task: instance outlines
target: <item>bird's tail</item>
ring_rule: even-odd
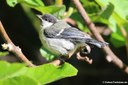
[[[89,38],[91,39],[86,39],[86,41],[85,41],[87,44],[91,44],[96,46],[100,48],[101,48],[105,46],[106,46],[110,45],[106,42],[104,42],[98,41],[94,39]]]

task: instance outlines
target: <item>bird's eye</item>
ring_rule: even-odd
[[[51,22],[53,21],[49,20],[47,21]]]
[[[51,22],[52,22],[50,19],[46,18],[45,19],[46,21]]]
[[[48,18],[45,18],[46,21],[48,21]]]

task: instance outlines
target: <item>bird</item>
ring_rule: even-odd
[[[80,30],[74,27],[73,27],[64,21],[65,20],[60,20],[56,17],[50,14],[45,14],[43,15],[37,15],[37,16],[40,20],[40,28],[41,28],[39,32],[39,36],[42,44],[43,44],[44,48],[46,49],[50,52],[56,56],[68,56],[69,54],[70,53],[75,52],[77,49],[78,48],[82,46],[85,46],[89,44],[99,47],[100,48],[102,48],[109,45],[107,44],[109,43],[105,42],[98,41],[90,37],[91,36],[84,32],[83,32]]]

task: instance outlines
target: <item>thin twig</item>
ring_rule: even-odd
[[[65,18],[64,21],[71,24],[71,25],[75,26],[76,24],[76,23],[73,19],[69,18]]]
[[[126,49],[127,57],[128,59],[128,40],[127,42],[128,38],[128,35],[125,28],[124,27],[120,27],[120,30],[122,34],[126,41],[125,46],[126,44]]]
[[[9,37],[6,32],[0,20],[0,34],[4,40],[6,44],[4,44],[2,45],[4,49],[5,49],[13,53],[26,63],[28,66],[36,66],[32,64],[25,56],[22,52],[20,48],[19,47],[14,45],[14,44]]]
[[[95,26],[91,21],[87,14],[85,9],[83,7],[79,0],[72,0],[72,1],[75,5],[77,9],[83,18],[85,22],[89,28],[90,30],[97,40],[101,41],[105,41],[104,40],[101,36],[99,32],[97,31]],[[106,58],[107,60],[109,55],[109,60],[110,58],[112,63],[113,63],[121,69],[126,73],[128,74],[128,67],[114,54],[108,46],[106,46],[103,48],[102,49],[106,55],[108,57]],[[107,61],[109,61],[108,59]]]

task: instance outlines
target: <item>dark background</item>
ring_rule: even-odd
[[[39,52],[39,47],[40,49],[41,45],[38,35],[35,30],[31,22],[25,14],[20,5],[15,6],[17,7],[12,8],[10,7],[6,4],[6,0],[0,0],[0,19],[4,26],[4,27],[12,41],[18,46],[22,49],[23,53],[27,56],[28,59],[33,61],[36,64],[40,64],[45,63],[44,59],[41,56]],[[108,63],[105,59],[105,55],[103,53],[101,49],[94,47],[93,46],[91,54],[88,55],[89,57],[93,59],[93,64],[90,65],[85,62],[79,61],[74,57],[73,56],[70,60],[66,61],[69,62],[78,69],[78,75],[74,77],[62,79],[58,81],[54,82],[48,85],[51,85],[91,85],[101,85],[103,81],[127,81],[128,83],[128,76],[112,63]],[[128,64],[128,60],[126,56],[126,54],[125,47],[116,48],[112,46],[110,42],[108,41],[110,44],[110,46],[113,51],[124,63]],[[20,61],[20,60],[10,53],[9,55],[0,59],[4,59],[7,60],[11,62]],[[0,36],[0,44],[4,43],[3,39]],[[106,39],[109,40],[109,36],[106,37]],[[68,5],[66,1],[65,0],[65,4]],[[2,50],[1,47],[0,50]]]

